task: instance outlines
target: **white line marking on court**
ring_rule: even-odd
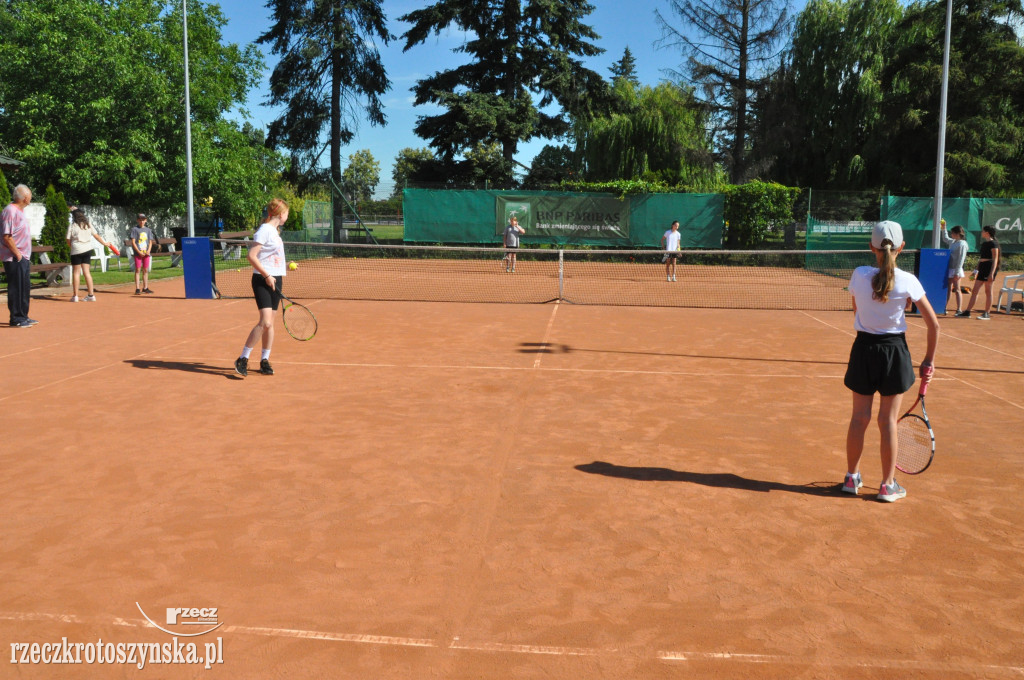
[[[423,639],[376,635],[349,634],[299,630],[295,629],[268,628],[239,626],[225,626],[222,630],[226,632],[232,632],[269,637],[280,637],[332,641],[405,647],[439,647],[437,641],[429,639]]]
[[[613,649],[605,650],[582,648],[496,643],[462,643],[457,636],[449,646],[450,649],[466,651],[545,655],[570,656],[594,656],[612,654],[617,654],[618,650]]]
[[[549,346],[549,340],[557,312],[560,305],[557,300],[553,307],[552,313],[549,319],[542,341],[540,348],[538,348],[538,353],[533,366],[534,369],[539,368],[544,352]]]
[[[953,379],[990,396],[1011,406],[1020,410],[1024,410],[1024,406],[1008,399],[998,394],[996,394],[958,377],[954,377]]]
[[[463,642],[457,635],[443,647],[437,640],[410,637],[341,633],[295,629],[226,625],[221,631],[263,637],[301,639],[305,640],[400,647],[437,648],[480,653],[546,655],[572,657],[615,656],[627,653],[615,648],[607,649],[480,642]],[[946,663],[923,660],[834,659],[735,652],[657,651],[646,657],[664,661],[690,662],[695,661],[734,661],[746,663],[835,667],[839,666],[878,669],[900,669],[914,671],[925,671],[975,673],[980,670],[992,673],[1024,675],[1024,662],[1020,665]],[[123,627],[155,628],[146,621],[117,618],[87,620],[77,615],[15,612],[0,612],[0,621],[45,621],[83,625],[111,625]]]
[[[843,379],[843,374],[785,374],[763,373],[726,373],[703,371],[647,370],[600,368],[539,367],[539,371],[571,373],[603,373],[633,375],[708,377],[706,378],[731,377],[762,378],[769,379],[784,378],[817,380],[826,379]],[[490,372],[505,371],[533,371],[535,367],[517,366],[422,364],[367,363],[345,362],[299,362],[275,361],[283,366],[312,366],[334,368],[381,368],[407,370],[438,370],[442,371],[469,370]],[[209,357],[189,357],[149,356],[153,360],[196,361],[208,361]],[[934,377],[933,382],[958,380],[955,378]]]
[[[79,336],[42,346],[38,346],[4,355],[0,355],[0,359],[5,359],[7,358],[69,344],[78,345],[84,341],[94,337],[116,333],[134,328],[141,327],[172,319],[175,317],[166,317],[150,321],[143,324],[136,324],[115,329],[108,330],[84,336]]]
[[[943,329],[940,335],[940,339],[949,339],[954,340],[996,353],[1018,360],[1024,361],[1024,357],[1012,354],[990,346],[971,341],[948,332]],[[920,328],[926,328],[923,324],[914,323],[913,325]]]
[[[854,333],[847,329],[840,328],[821,319],[801,309],[801,313],[823,325],[838,331],[848,336],[855,337],[855,333]]]

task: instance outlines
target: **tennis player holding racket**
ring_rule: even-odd
[[[883,221],[874,226],[871,239],[871,248],[879,265],[858,267],[851,277],[849,289],[853,297],[857,335],[852,348],[844,383],[853,393],[853,408],[847,436],[848,471],[842,488],[845,493],[858,494],[863,482],[859,468],[863,450],[865,433],[870,423],[875,391],[881,396],[877,420],[881,436],[881,463],[883,480],[878,491],[878,500],[893,502],[906,496],[906,490],[894,480],[898,444],[897,429],[902,395],[914,385],[915,379],[912,361],[905,337],[906,325],[905,310],[911,301],[915,302],[927,327],[927,347],[918,372],[923,383],[930,383],[939,331],[938,320],[920,282],[915,276],[896,267],[896,258],[905,246],[901,225],[892,221]]]
[[[286,268],[284,245],[279,233],[289,214],[289,208],[282,199],[274,199],[267,207],[267,220],[256,232],[253,238],[254,242],[248,249],[248,259],[253,268],[252,287],[259,314],[259,320],[250,332],[240,355],[234,364],[236,373],[244,377],[248,374],[248,358],[258,339],[262,338],[262,351],[260,365],[260,374],[273,375],[274,371],[269,361],[274,335],[274,317],[279,305]]]

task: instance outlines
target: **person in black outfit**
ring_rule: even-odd
[[[1000,251],[998,242],[995,237],[995,229],[991,226],[984,226],[982,232],[983,242],[979,249],[980,258],[976,272],[976,281],[973,287],[970,299],[965,310],[955,315],[959,317],[969,317],[980,290],[984,288],[986,296],[986,302],[983,312],[978,316],[979,320],[990,320],[989,311],[992,305],[992,286],[998,272],[1000,261]]]

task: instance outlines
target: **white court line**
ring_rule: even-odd
[[[145,352],[123,360],[119,360],[70,376],[42,385],[36,386],[15,394],[0,397],[0,402],[54,386],[80,378],[102,370],[122,365],[126,362],[143,358],[152,353]],[[189,338],[157,348],[152,351],[163,351],[184,344],[193,342],[197,338]],[[215,330],[199,337],[210,336],[239,328],[242,324],[226,329]],[[143,324],[128,326],[118,330],[124,330],[154,323],[158,321],[170,319],[175,317],[165,317],[167,318]]]
[[[383,646],[445,649],[464,652],[502,654],[520,654],[545,656],[582,657],[634,655],[634,650],[609,649],[480,642],[476,643],[464,642],[456,635],[446,646],[433,639],[393,636],[341,633],[295,629],[241,626],[223,626],[222,631],[269,638],[284,638]],[[734,652],[657,651],[645,653],[641,657],[671,662],[716,661],[818,667],[851,667],[892,670],[973,673],[980,671],[1024,677],[1024,662],[1019,665],[948,663],[924,660],[889,660],[844,658],[834,659]],[[83,625],[106,625],[156,629],[148,621],[117,618],[88,621],[77,615],[40,613],[0,612],[0,621],[45,621]]]
[[[619,654],[617,649],[603,650],[583,648],[531,645],[522,645],[502,643],[462,643],[457,636],[448,647],[450,649],[464,651],[519,654],[549,655],[562,656],[594,656]]]
[[[719,377],[778,378],[809,379],[813,380],[828,379],[843,379],[843,374],[785,374],[763,373],[727,373],[704,371],[648,370],[601,368],[582,368],[515,366],[428,364],[365,363],[357,362],[301,362],[275,361],[283,366],[312,366],[334,368],[379,368],[409,370],[439,370],[443,371],[468,370],[489,372],[506,371],[533,371],[571,373],[604,373],[634,375],[666,375],[715,378]],[[209,357],[190,357],[150,356],[154,360],[195,361],[209,361]],[[952,377],[934,377],[933,382],[959,380]]]
[[[559,306],[558,300],[554,306],[548,323],[535,361],[533,367],[535,369],[539,368],[543,354],[543,350],[547,349],[549,345],[548,341],[550,337],[553,325]]]
[[[1003,355],[1017,360],[1024,361],[1024,357],[1012,354],[990,346],[974,342],[942,330],[940,334],[940,339],[946,338],[974,346],[975,347]],[[917,328],[927,328],[922,324],[914,323]]]
[[[0,359],[4,359],[42,350],[69,344],[74,345],[78,345],[83,341],[94,337],[116,333],[134,328],[139,328],[175,318],[176,317],[166,317],[153,320],[140,324],[135,324],[115,329],[106,330],[84,336],[79,336],[46,345],[33,347],[28,349],[4,355],[0,355]]]
[[[840,332],[851,337],[855,337],[855,333],[848,329],[840,328],[821,319],[807,312],[808,311],[801,310],[801,313],[810,318],[816,321],[821,324]]]

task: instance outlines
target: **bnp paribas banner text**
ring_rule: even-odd
[[[1000,244],[1011,244],[1024,245],[1024,203],[1018,204],[995,204],[985,203],[983,210],[982,226],[994,226],[996,237]]]
[[[630,202],[628,198],[621,199],[607,196],[509,196],[496,196],[495,233],[499,235],[503,233],[510,218],[514,215],[528,236],[541,236],[550,238],[553,242],[569,242],[581,239],[629,239]]]

